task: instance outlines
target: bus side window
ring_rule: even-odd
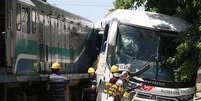
[[[102,46],[101,50],[102,52],[105,51],[106,46],[107,42],[108,32],[109,28],[109,24],[108,26],[107,24],[104,30],[104,33],[102,42]]]

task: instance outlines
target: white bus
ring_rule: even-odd
[[[137,77],[143,79],[143,81],[138,81],[143,83],[143,86],[141,90],[137,90],[137,94],[134,99],[144,101],[177,101],[192,100],[195,89],[193,82],[186,82],[180,81],[175,79],[174,72],[177,67],[173,65],[168,64],[167,58],[172,57],[176,51],[177,44],[176,41],[176,37],[178,34],[182,34],[189,28],[190,24],[183,20],[178,18],[156,13],[150,12],[144,12],[129,10],[116,10],[107,16],[100,23],[104,28],[103,43],[99,57],[97,65],[97,77],[99,85],[102,81],[107,81],[108,78],[112,77],[110,70],[111,65],[116,64],[120,64],[125,66],[122,67],[130,66],[131,73],[139,71],[143,67],[148,64],[150,68]],[[101,101],[107,101],[107,97],[102,94],[100,98],[102,98]]]

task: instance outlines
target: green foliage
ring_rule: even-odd
[[[196,46],[197,48],[201,50],[201,42],[198,42]]]
[[[180,45],[179,44],[176,50],[178,50],[177,51],[174,56],[169,58],[170,63],[175,63],[178,68],[174,71],[176,71],[175,74],[176,80],[189,81],[195,80],[195,78],[197,70],[201,64],[201,0],[116,0],[114,3],[114,9],[135,9],[143,5],[144,5],[146,11],[149,11],[161,13],[173,16],[176,16],[181,18],[184,19],[192,24],[191,28],[184,34],[178,37],[178,42]]]
[[[200,42],[199,44],[200,37],[197,32],[196,29],[192,28],[179,40],[180,45],[177,48],[177,52],[174,57],[175,59],[175,61],[174,61],[178,68],[177,67],[177,72],[175,74],[176,80],[188,81],[195,80],[196,73],[198,68],[200,65],[200,57],[201,49],[199,47]]]

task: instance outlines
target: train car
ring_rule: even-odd
[[[46,2],[39,0],[1,0],[0,3],[0,53],[0,79],[1,91],[0,96],[4,96],[2,100],[7,101],[8,99],[6,93],[9,92],[9,88],[8,84],[12,83],[12,86],[16,86],[20,83],[26,84],[32,82],[39,82],[47,80],[47,77],[51,71],[50,69],[52,62],[59,62],[61,65],[61,73],[65,75],[70,81],[75,79],[77,80],[87,78],[86,72],[89,66],[92,66],[94,61],[96,58],[96,54],[93,54],[95,47],[92,42],[94,37],[92,27],[93,29],[93,23],[89,20],[80,16],[74,14],[63,10],[53,6]]]

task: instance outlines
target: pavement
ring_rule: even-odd
[[[201,101],[201,66],[198,70],[197,75],[196,86],[197,90],[195,96],[194,97],[194,101]]]
[[[197,83],[196,86],[197,90],[195,95],[194,96],[194,101],[201,101],[201,83]]]

